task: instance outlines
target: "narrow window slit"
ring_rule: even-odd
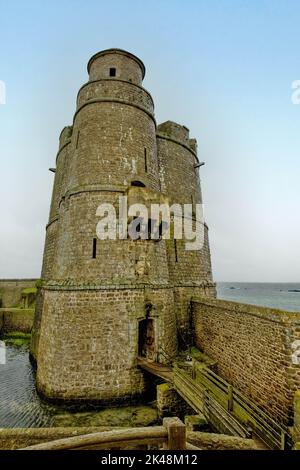
[[[76,145],[76,150],[78,147],[80,133],[80,131],[77,132]]]
[[[109,76],[111,77],[115,77],[116,75],[116,68],[110,68],[109,71]]]
[[[148,168],[147,155],[147,150],[148,149],[144,148],[144,158],[145,170],[146,174],[148,172]]]
[[[93,247],[92,254],[92,258],[95,259],[97,254],[97,238],[93,238]]]
[[[174,239],[174,246],[175,258],[175,262],[178,262],[178,258],[177,245],[177,241],[178,240]]]

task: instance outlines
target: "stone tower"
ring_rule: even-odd
[[[80,88],[77,98],[77,106],[72,125],[63,129],[60,138],[49,220],[47,225],[41,284],[37,301],[31,352],[37,364],[37,385],[40,392],[50,398],[69,400],[126,401],[142,394],[145,388],[144,374],[137,366],[137,356],[144,356],[150,360],[165,362],[175,356],[188,328],[190,299],[195,294],[215,296],[215,286],[212,279],[207,227],[204,223],[205,242],[201,251],[185,251],[184,240],[151,240],[133,239],[99,240],[96,235],[97,207],[102,203],[111,203],[119,213],[119,196],[127,196],[129,204],[140,202],[145,204],[170,202],[195,204],[201,200],[196,141],[189,138],[189,129],[169,121],[157,127],[154,115],[154,104],[151,96],[142,86],[145,70],[144,64],[134,54],[118,49],[110,49],[99,52],[91,58],[88,64],[89,81]]]

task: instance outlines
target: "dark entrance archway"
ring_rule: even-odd
[[[152,362],[156,360],[156,352],[155,337],[154,320],[146,317],[146,319],[139,321],[138,344],[138,356],[144,358]]]

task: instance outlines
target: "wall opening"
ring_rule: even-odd
[[[80,133],[80,131],[77,132],[76,143],[76,150],[78,148]]]
[[[145,187],[145,184],[140,181],[136,180],[131,182],[131,186],[140,187]]]
[[[147,150],[148,149],[144,148],[144,157],[145,173],[149,172],[148,171],[148,167],[147,156]]]
[[[92,254],[92,258],[95,259],[97,255],[97,238],[93,238],[93,243]]]
[[[115,77],[116,75],[116,68],[113,68],[113,67],[109,69],[109,76],[111,77]]]
[[[154,320],[147,317],[146,319],[139,321],[138,336],[138,356],[143,358],[150,362],[155,362],[156,358],[155,335]]]
[[[175,262],[178,262],[178,254],[177,245],[177,241],[178,240],[174,239],[174,250],[175,258]]]

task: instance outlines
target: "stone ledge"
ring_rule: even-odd
[[[156,121],[154,115],[151,113],[145,108],[134,103],[119,99],[115,98],[111,98],[107,97],[107,98],[92,99],[81,105],[76,111],[74,115],[73,123],[73,127],[76,119],[76,118],[79,112],[85,107],[92,104],[103,103],[103,102],[110,103],[124,104],[126,106],[130,106],[135,108],[141,111],[146,113],[153,121],[156,128]]]
[[[77,99],[78,99],[80,92],[86,87],[90,84],[106,81],[109,82],[120,82],[128,84],[138,88],[147,94],[151,100],[154,108],[154,102],[152,97],[149,91],[148,91],[143,87],[139,85],[132,82],[129,82],[125,80],[115,78],[111,78],[113,77],[105,79],[105,78],[94,80],[89,81],[82,85],[77,94]]]
[[[138,285],[136,284],[96,284],[90,283],[80,284],[80,282],[71,284],[65,283],[60,284],[59,281],[51,280],[41,286],[44,290],[63,290],[70,291],[91,290],[133,290],[156,289],[163,289],[186,288],[197,288],[214,287],[215,285],[214,283],[210,283],[204,282],[198,285],[190,284],[177,285],[168,283],[166,284],[149,284],[142,283]]]

